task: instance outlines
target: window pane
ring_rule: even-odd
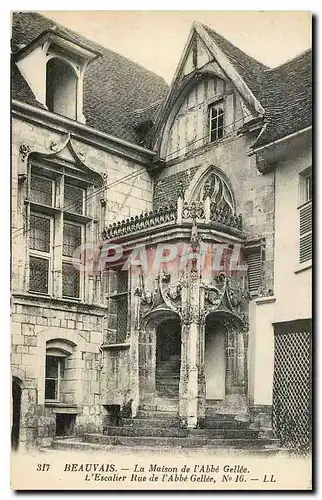
[[[48,253],[50,250],[50,219],[34,215],[30,215],[30,229],[29,248],[31,249]]]
[[[210,140],[213,141],[217,140],[223,137],[223,119],[224,113],[222,105],[217,104],[215,105],[210,107],[209,109],[210,115],[209,114],[210,120]]]
[[[80,188],[72,186],[68,184],[65,184],[64,193],[64,209],[69,212],[81,214],[83,213],[83,200],[84,190]]]
[[[80,282],[79,271],[70,263],[62,263],[63,283],[63,296],[68,297],[74,297],[78,298],[80,294]]]
[[[59,358],[54,356],[46,356],[46,378],[54,378],[58,379],[58,370]]]
[[[30,195],[31,201],[42,204],[50,206],[52,205],[52,188],[53,184],[51,179],[44,178],[32,176],[31,179],[31,184]]]
[[[73,224],[64,223],[63,235],[63,255],[72,257],[76,248],[80,247],[81,241],[81,227]]]
[[[47,379],[45,381],[45,399],[57,400],[58,396],[57,390],[58,386],[58,382],[57,380]]]
[[[117,324],[116,341],[120,343],[125,341],[126,337],[127,330],[128,312],[128,299],[127,294],[126,296],[120,297],[117,300]]]
[[[128,272],[126,271],[119,271],[117,275],[117,289],[118,293],[128,292]]]
[[[41,293],[48,293],[48,281],[49,267],[49,263],[48,259],[44,259],[36,257],[30,257],[30,269],[29,286],[29,290]]]

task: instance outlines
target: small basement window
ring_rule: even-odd
[[[48,109],[53,112],[75,120],[77,117],[77,76],[72,66],[61,59],[54,57],[47,62],[46,69],[46,104]]]
[[[76,415],[74,414],[67,414],[60,413],[56,414],[56,436],[73,436],[75,433]]]

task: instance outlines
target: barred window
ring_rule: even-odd
[[[53,181],[50,179],[36,176],[32,175],[31,177],[30,196],[31,201],[37,203],[42,204],[48,206],[52,206],[53,196]]]
[[[63,232],[63,255],[66,256],[72,257],[75,251],[81,244],[81,234],[82,230],[81,226],[65,222],[64,221]]]
[[[224,129],[224,117],[223,102],[221,101],[214,104],[209,107],[209,117],[210,137],[210,141],[212,142],[222,138]]]
[[[80,296],[80,275],[79,270],[75,267],[73,263],[67,262],[62,262],[62,294],[64,297],[79,298]]]
[[[113,323],[115,324],[115,339],[116,343],[124,343],[126,339],[128,326],[128,272],[120,270],[110,270],[109,275],[109,297],[112,301],[111,307],[109,308]]]
[[[48,253],[50,250],[50,219],[46,217],[32,214],[30,217],[30,224],[29,247],[30,249]]]
[[[85,177],[77,177],[67,169],[63,170],[60,166],[44,160],[41,164],[37,154],[28,166],[28,188],[29,198],[27,202],[28,212],[28,229],[27,234],[29,270],[26,275],[29,292],[79,299],[83,296],[85,277],[79,274],[79,266],[84,258],[83,254],[78,257],[75,251],[83,244],[85,235],[85,226],[91,219],[85,215],[85,200],[86,188],[89,184]]]
[[[84,191],[83,189],[69,184],[65,184],[64,191],[64,207],[65,211],[79,214],[83,214],[84,208]]]
[[[29,265],[29,291],[47,294],[48,293],[49,277],[49,260],[44,258],[30,256]]]

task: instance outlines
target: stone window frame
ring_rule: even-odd
[[[46,161],[33,160],[28,161],[26,196],[26,213],[27,261],[25,281],[25,288],[28,293],[46,297],[62,298],[80,302],[85,301],[86,274],[80,275],[79,297],[69,296],[67,297],[63,295],[63,262],[73,260],[63,255],[63,228],[65,222],[77,225],[81,228],[81,244],[85,244],[88,238],[87,233],[87,225],[94,220],[86,214],[87,210],[86,201],[91,183],[79,171],[76,177],[70,174],[68,170],[59,161],[52,165],[47,165]],[[30,219],[31,214],[41,217],[46,217],[51,219],[51,247],[49,265],[48,293],[29,289],[30,275],[30,257],[34,255],[34,251],[29,249]],[[46,205],[33,201],[31,195],[31,180],[33,177],[53,180],[53,185],[52,206]],[[71,184],[72,180],[84,191],[83,214],[68,211],[68,207],[64,206],[64,186]],[[78,265],[82,260],[81,255],[77,260]]]
[[[55,349],[64,353],[73,366],[73,377],[70,382],[74,384],[74,393],[73,402],[69,405],[81,405],[83,396],[83,387],[81,382],[82,378],[82,371],[85,370],[85,362],[82,358],[82,352],[87,352],[87,343],[77,332],[73,331],[53,329],[49,329],[38,334],[37,341],[38,352],[37,357],[37,402],[41,405],[58,405],[63,403],[56,401],[45,401],[45,370],[46,352],[49,345],[53,353]]]

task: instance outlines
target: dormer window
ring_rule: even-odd
[[[216,141],[222,138],[224,134],[224,110],[223,101],[221,100],[209,106],[209,128],[210,142]]]
[[[80,42],[54,28],[44,32],[30,43],[15,54],[15,60],[20,71],[28,83],[34,94],[36,99],[50,111],[59,115],[85,123],[83,112],[83,97],[82,93],[84,74],[89,63],[101,55],[88,44]]]
[[[48,110],[66,117],[76,120],[77,118],[77,89],[78,79],[74,68],[68,63],[61,59],[55,57],[48,60],[46,67],[46,105]]]

